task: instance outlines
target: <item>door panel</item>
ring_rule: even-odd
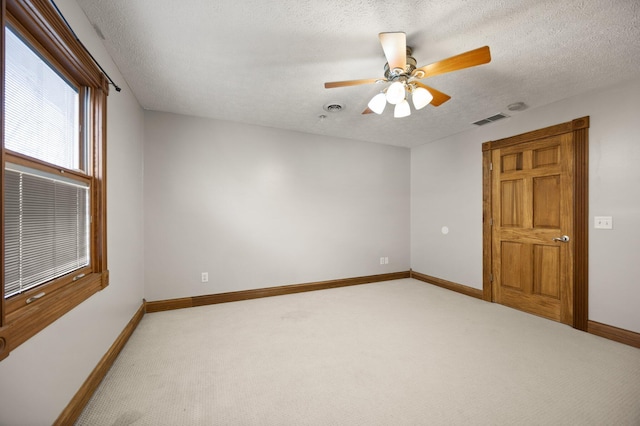
[[[548,228],[561,229],[560,216],[561,179],[559,175],[550,175],[552,176],[536,177],[533,178],[533,218],[534,228]]]
[[[560,161],[560,156],[559,145],[552,146],[533,150],[533,168],[537,168],[548,165],[558,165]]]
[[[552,247],[543,245],[534,245],[533,293],[539,295],[554,298],[560,300],[560,248],[556,246]]]
[[[527,286],[527,275],[524,268],[513,268],[510,266],[516,264],[521,265],[526,265],[528,260],[528,255],[527,251],[528,247],[524,244],[516,242],[503,241],[501,245],[501,282],[503,287],[509,287],[513,290],[525,291]]]
[[[509,180],[501,182],[501,192],[502,206],[501,223],[503,227],[522,227],[523,223],[522,209],[524,186],[522,180]]]
[[[566,133],[502,148],[492,150],[492,163],[499,166],[492,169],[492,209],[493,213],[492,244],[493,295],[496,302],[565,323],[572,323],[573,289],[572,258],[572,241],[564,242],[553,240],[564,235],[573,235],[573,152],[572,133]]]

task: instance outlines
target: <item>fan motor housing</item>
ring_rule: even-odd
[[[412,48],[407,45],[406,52],[406,58],[407,62],[405,66],[404,70],[400,71],[397,69],[390,69],[388,62],[385,64],[384,71],[384,75],[386,79],[390,81],[394,81],[401,77],[406,77],[410,76],[412,72],[416,69],[417,62],[413,56],[412,58]]]

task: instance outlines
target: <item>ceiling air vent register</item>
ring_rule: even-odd
[[[331,102],[324,105],[323,108],[325,111],[333,113],[342,111],[344,109],[344,105],[335,102]]]
[[[472,124],[480,126],[494,122],[505,118],[510,117],[509,116],[503,113],[499,113],[492,116],[472,123]]]

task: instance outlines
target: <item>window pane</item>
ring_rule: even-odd
[[[6,56],[5,81],[5,148],[69,169],[80,169],[79,106],[79,95],[78,90],[61,77],[54,69],[37,54],[17,35],[9,27],[5,27]]]
[[[35,170],[8,164],[5,174],[5,298],[17,294],[88,265],[90,260],[89,247],[89,190],[88,186],[70,179],[63,179]]]

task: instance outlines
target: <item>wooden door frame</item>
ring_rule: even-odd
[[[574,243],[573,272],[574,285],[573,304],[573,327],[580,330],[587,331],[588,316],[588,139],[589,117],[585,116],[568,122],[498,140],[482,143],[483,167],[483,299],[487,301],[493,301],[492,283],[492,191],[491,154],[492,150],[520,144],[540,139],[567,133],[573,133],[572,141],[574,148],[574,235],[572,236]]]

